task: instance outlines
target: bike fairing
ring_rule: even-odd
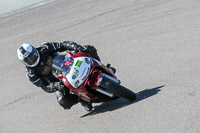
[[[62,73],[62,74],[66,76],[67,79],[69,84],[74,88],[80,87],[78,86],[83,83],[89,74],[90,66],[91,65],[87,63],[86,60],[90,61],[90,58],[88,57],[79,57],[71,59],[71,57],[67,57],[67,55],[63,54],[62,55],[58,55],[54,60],[53,64],[52,66],[56,69],[61,71],[57,73],[55,69],[54,72],[53,72],[55,76],[57,76]],[[65,65],[65,63],[69,61],[69,59],[73,60],[70,65]],[[80,66],[84,66],[85,67],[80,67]],[[61,62],[63,63],[60,63]]]
[[[136,97],[135,93],[131,91],[120,85],[120,81],[116,79],[116,76],[106,67],[100,62],[92,58],[90,58],[88,54],[82,53],[77,53],[71,54],[73,53],[67,53],[66,55],[70,56],[65,58],[67,58],[72,57],[74,62],[71,66],[72,67],[67,67],[63,66],[67,60],[63,59],[62,63],[58,66],[57,66],[53,63],[54,68],[60,67],[59,70],[61,70],[60,75],[53,74],[59,79],[62,80],[65,85],[69,88],[71,92],[88,102],[103,102],[117,97],[115,96],[124,97],[130,100],[134,100]],[[118,88],[112,88],[109,84],[105,84],[105,80],[106,80]],[[90,90],[91,90],[99,92],[102,94],[97,94],[89,91]],[[103,83],[104,89],[101,88],[102,81],[104,81]],[[109,90],[109,92],[105,90],[104,91],[105,87]],[[64,70],[63,67],[67,68],[69,69]],[[108,88],[105,86],[109,85]],[[84,76],[84,78],[81,77]],[[114,94],[111,93],[114,92]]]

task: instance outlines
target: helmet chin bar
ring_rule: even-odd
[[[29,67],[33,67],[37,66],[40,60],[40,55],[38,51],[37,52],[38,56],[37,60],[34,64],[30,65],[29,65],[25,62],[23,61],[24,64]]]

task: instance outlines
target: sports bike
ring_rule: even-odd
[[[132,101],[136,99],[136,94],[130,90],[120,84],[120,82],[110,68],[105,66],[99,61],[93,58],[88,54],[79,52],[80,53],[63,52],[65,53],[57,53],[53,61],[52,68],[52,72],[55,77],[62,81],[65,86],[70,89],[71,93],[72,93],[78,96],[82,99],[88,102],[93,103],[105,102],[116,99],[120,97],[122,97]]]

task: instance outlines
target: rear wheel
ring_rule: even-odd
[[[100,86],[101,87],[107,91],[112,93],[119,97],[123,97],[131,101],[134,101],[136,98],[136,94],[130,90],[125,87],[121,85],[116,83],[110,79],[106,77],[105,76]]]

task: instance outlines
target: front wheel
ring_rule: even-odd
[[[123,86],[114,82],[108,78],[104,77],[104,78],[100,86],[101,87],[107,91],[112,93],[119,97],[123,97],[131,101],[134,101],[136,98],[136,94],[130,90]]]

